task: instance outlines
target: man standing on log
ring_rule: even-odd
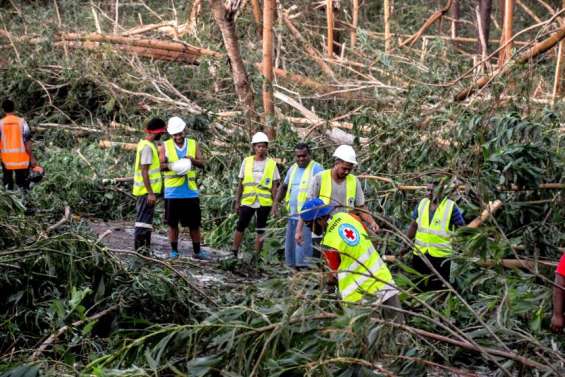
[[[565,321],[564,318],[565,277],[565,253],[561,258],[555,273],[555,278],[553,290],[553,313],[551,321],[551,330],[557,333],[561,333],[563,329]]]
[[[451,263],[449,259],[453,252],[450,238],[452,230],[456,227],[465,226],[465,221],[460,210],[454,202],[448,198],[447,184],[445,180],[440,180],[428,185],[428,197],[421,200],[412,213],[413,220],[408,229],[407,236],[410,240],[415,239],[415,245],[412,266],[415,270],[424,275],[431,275],[429,279],[420,282],[419,287],[425,291],[437,290],[443,288],[443,282],[433,270],[434,269],[448,282],[450,277]],[[433,269],[426,263],[426,259],[430,263]]]
[[[361,218],[351,213],[341,212],[332,213],[334,209],[319,198],[314,198],[306,201],[300,213],[301,218],[305,225],[314,233],[324,235],[321,243],[323,250],[323,256],[332,272],[330,282],[335,281],[336,276],[341,299],[346,302],[353,303],[367,301],[374,297],[376,306],[383,305],[383,318],[403,322],[403,315],[396,309],[401,307],[397,289],[391,273],[370,240],[366,227],[362,222]]]
[[[311,182],[313,176],[323,171],[323,167],[317,162],[312,160],[309,146],[305,143],[298,143],[295,148],[295,156],[296,162],[289,169],[283,183],[279,188],[273,209],[273,215],[277,213],[278,205],[284,196],[289,217],[287,227],[285,242],[285,261],[288,266],[299,268],[308,267],[308,258],[312,258],[312,244],[311,233],[309,229],[304,229],[303,234],[304,241],[303,245],[297,245],[295,238],[296,228],[299,221],[298,214],[307,197]]]
[[[232,254],[237,258],[245,230],[249,224],[254,214],[256,213],[256,235],[255,248],[258,255],[262,248],[267,221],[272,208],[273,203],[277,190],[280,177],[275,161],[267,156],[269,139],[266,134],[262,132],[257,132],[252,138],[252,144],[254,155],[244,159],[239,172],[239,183],[237,188],[234,207],[239,216],[239,220],[237,224],[232,247]]]
[[[162,192],[163,183],[161,174],[158,148],[156,143],[165,131],[165,123],[162,119],[156,118],[152,118],[147,124],[145,128],[146,135],[144,139],[140,140],[137,145],[134,171],[133,196],[137,197],[136,208],[136,218],[134,236],[134,246],[136,251],[141,251],[147,253],[150,251],[154,212],[157,198]]]
[[[3,101],[2,108],[5,114],[0,121],[0,144],[3,174],[3,184],[9,190],[14,190],[14,175],[15,177],[15,184],[25,193],[29,188],[29,174],[30,168],[34,168],[37,164],[32,152],[31,143],[31,133],[30,128],[24,119],[15,115],[15,103],[8,99]]]
[[[197,174],[194,167],[203,169],[205,165],[200,149],[196,140],[185,137],[186,124],[180,117],[171,117],[167,125],[167,131],[171,136],[160,149],[161,165],[164,175],[165,218],[168,226],[168,235],[171,246],[170,257],[175,258],[179,256],[178,249],[179,223],[184,227],[189,228],[193,246],[194,257],[200,259],[208,259],[207,251],[201,250],[201,212],[197,182]]]
[[[308,195],[308,199],[319,198],[327,205],[332,205],[332,213],[345,212],[356,210],[361,219],[368,225],[368,229],[375,233],[379,231],[379,226],[368,212],[365,205],[365,197],[358,178],[350,173],[357,164],[356,154],[352,147],[348,145],[340,145],[335,151],[333,155],[335,159],[334,166],[330,169],[325,170],[313,177],[311,186]],[[295,237],[298,244],[302,245],[304,241],[303,223],[299,221],[297,228]]]

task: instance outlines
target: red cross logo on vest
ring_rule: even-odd
[[[344,242],[350,246],[356,246],[360,241],[360,235],[356,228],[353,225],[349,224],[341,224],[339,228],[338,232],[340,236]]]

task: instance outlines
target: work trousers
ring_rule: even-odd
[[[11,170],[7,169],[5,165],[2,163],[3,173],[3,183],[7,190],[14,190],[14,182],[19,187],[24,190],[29,190],[29,169],[23,169]],[[15,175],[15,180],[13,179]]]
[[[134,246],[136,251],[149,254],[151,243],[151,235],[153,227],[153,220],[155,208],[155,205],[149,205],[147,202],[147,195],[137,197],[136,208],[136,219],[134,231]]]

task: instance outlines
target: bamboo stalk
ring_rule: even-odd
[[[352,49],[354,49],[356,45],[357,36],[357,32],[359,15],[359,0],[352,0],[352,25],[351,36],[351,40],[350,44]]]
[[[260,26],[261,24],[261,11],[260,7],[259,0],[253,0],[251,1],[252,5],[252,10],[255,22],[257,26]]]
[[[326,0],[326,9],[327,31],[327,53],[328,59],[333,59],[334,32],[334,19],[333,4],[333,0]]]
[[[557,56],[555,73],[554,78],[554,82],[552,94],[552,106],[554,106],[557,100],[561,97],[562,87],[562,75],[565,68],[565,42],[563,39],[559,44]],[[563,5],[562,9],[565,9],[565,0],[563,0]],[[562,21],[565,23],[565,20]]]
[[[272,118],[274,114],[273,87],[272,85],[273,77],[273,29],[274,13],[276,4],[276,0],[264,0],[263,3],[263,58],[262,68],[263,80],[263,87],[262,94],[263,100],[264,114],[268,136],[272,141],[275,137],[275,129],[272,125]]]
[[[499,57],[499,66],[502,66],[512,55],[512,32],[513,14],[513,10],[514,0],[505,0],[504,7],[504,18],[502,34],[501,38],[500,45],[505,47],[500,50]]]
[[[391,41],[390,20],[390,13],[391,7],[390,0],[384,0],[383,4],[384,12],[384,34],[385,53],[389,53],[391,49]]]

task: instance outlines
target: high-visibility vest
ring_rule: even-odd
[[[361,222],[353,216],[347,213],[337,213],[331,217],[327,225],[327,229],[322,241],[322,245],[337,250],[340,254],[340,262],[338,270],[338,286],[343,301],[356,302],[360,300],[367,294],[381,296],[396,290],[392,275],[370,240],[366,231]]]
[[[261,180],[257,183],[253,175],[253,168],[255,161],[254,156],[249,156],[244,161],[244,176],[242,184],[243,186],[243,190],[241,198],[241,205],[252,205],[258,199],[261,206],[272,206],[273,202],[272,193],[271,191],[275,174],[276,164],[274,160],[269,158],[265,159],[265,167]]]
[[[330,204],[332,197],[332,169],[328,169],[318,173],[321,175],[321,179],[319,197],[325,204]],[[346,203],[337,203],[341,206],[350,208],[354,208],[355,201],[357,188],[357,180],[355,176],[349,173],[346,177]]]
[[[23,119],[14,115],[10,114],[4,117],[0,125],[1,140],[0,143],[2,163],[9,170],[14,170],[29,169],[30,157],[25,148]]]
[[[451,217],[455,206],[454,202],[447,198],[443,199],[436,209],[431,222],[429,216],[430,200],[427,198],[421,200],[418,206],[418,216],[417,221],[418,227],[415,239],[415,243],[416,247],[414,251],[415,254],[428,254],[433,257],[446,257],[451,255],[453,251],[450,240],[451,234],[449,229],[451,221]]]
[[[310,161],[308,165],[305,169],[302,176],[301,180],[298,186],[297,205],[297,211],[299,212],[307,198],[307,194],[309,189],[313,171],[313,168],[316,163],[315,161]],[[299,168],[296,163],[291,166],[290,171],[288,182],[288,187],[285,198],[287,210],[290,211],[290,204],[292,185],[293,184],[296,172]]]
[[[177,175],[174,171],[170,170],[164,172],[164,182],[165,188],[181,187],[187,179],[188,181],[188,186],[190,190],[197,191],[198,188],[196,183],[197,173],[193,167],[186,175],[181,176]],[[174,140],[171,138],[164,143],[166,157],[169,164],[179,160]],[[196,140],[187,138],[187,144],[186,157],[194,159],[196,158],[196,150],[197,144]]]
[[[136,156],[134,170],[134,180],[132,192],[134,196],[142,196],[148,194],[148,192],[144,184],[141,168],[141,152],[147,145],[152,149],[152,162],[149,168],[148,175],[151,187],[154,194],[159,194],[162,192],[163,182],[160,169],[159,153],[154,143],[144,139],[139,141],[136,151]]]

